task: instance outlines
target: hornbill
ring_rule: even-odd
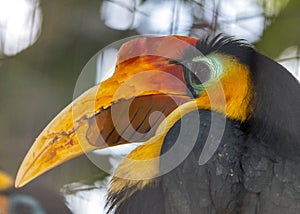
[[[299,82],[283,67],[257,51],[245,41],[222,35],[200,39],[180,36],[144,37],[127,42],[120,49],[114,75],[100,84],[90,89],[74,101],[55,117],[39,136],[26,156],[19,170],[16,180],[16,186],[20,187],[39,175],[63,162],[86,152],[107,147],[134,142],[145,142],[130,153],[120,164],[114,173],[108,193],[107,205],[109,212],[120,213],[300,213],[300,121],[299,117],[300,105],[299,95],[300,91]]]

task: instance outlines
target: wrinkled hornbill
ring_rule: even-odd
[[[16,186],[22,186],[34,178],[57,165],[83,153],[82,148],[87,151],[133,142],[146,142],[130,153],[119,165],[112,180],[108,195],[108,203],[109,211],[117,213],[297,213],[300,209],[300,122],[299,118],[300,104],[299,94],[300,90],[298,81],[283,67],[260,53],[244,41],[220,35],[214,38],[197,39],[179,36],[151,37],[139,38],[126,43],[121,47],[114,75],[97,86],[90,89],[63,110],[42,132],[26,156],[17,175]]]

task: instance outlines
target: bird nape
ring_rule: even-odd
[[[299,118],[300,104],[299,94],[300,90],[299,83],[285,68],[258,52],[244,41],[221,35],[214,38],[197,39],[183,36],[148,37],[139,38],[125,43],[120,50],[114,75],[97,86],[90,89],[73,102],[54,118],[38,137],[23,161],[16,179],[16,186],[20,187],[46,171],[72,158],[89,151],[134,142],[146,142],[130,153],[120,164],[114,173],[108,193],[107,205],[109,212],[122,213],[298,213],[300,204],[300,122]]]

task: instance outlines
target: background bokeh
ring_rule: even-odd
[[[214,35],[220,33],[231,35],[247,40],[255,45],[258,50],[286,66],[296,77],[300,80],[300,30],[299,26],[300,18],[300,0],[292,0],[176,0],[172,1],[164,0],[91,0],[87,1],[79,0],[0,0],[0,168],[14,177],[21,162],[32,143],[39,133],[50,120],[55,115],[73,99],[73,91],[79,74],[90,58],[101,49],[112,42],[131,36],[139,34],[154,34],[158,35],[177,34],[198,37],[208,34]],[[67,196],[67,201],[75,213],[81,213],[81,209],[92,213],[102,205],[99,201],[103,196],[105,191],[100,189],[104,184],[100,181],[106,178],[106,174],[92,164],[87,157],[83,156],[71,161],[42,176],[38,179],[53,189],[60,190]],[[99,59],[100,69],[106,66],[107,62],[112,62],[117,52],[113,51],[108,55],[106,63]],[[93,197],[81,194],[86,191],[93,191],[97,190]],[[109,159],[110,154],[106,153],[102,159],[110,164]],[[77,208],[79,200],[84,202]]]

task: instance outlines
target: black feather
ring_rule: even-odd
[[[212,112],[199,110],[200,120],[199,132],[196,144],[193,150],[185,160],[175,169],[161,177],[161,186],[163,190],[164,199],[165,213],[179,214],[184,213],[199,213],[203,214],[220,213],[229,214],[236,213],[259,214],[269,214],[278,213],[293,214],[299,212],[300,194],[300,163],[296,161],[284,159],[281,155],[272,152],[271,144],[267,144],[251,134],[247,134],[240,129],[241,124],[237,121],[227,119],[223,137],[217,150],[210,160],[205,165],[199,165],[198,162],[200,154],[205,143],[210,143],[207,139],[207,134],[210,130]],[[183,147],[190,144],[191,138],[188,129],[182,129],[181,123],[190,124],[194,124],[195,120],[195,112],[191,112],[185,116],[172,127],[165,139],[162,150],[163,154],[173,147],[179,133],[186,139],[180,142]],[[214,113],[218,118],[215,122],[222,121],[223,116],[219,114]],[[178,154],[173,154],[173,160],[177,160]]]
[[[124,194],[126,194],[126,190],[120,192],[119,194],[111,195],[108,201],[107,207],[109,208],[108,213],[121,214],[147,213],[152,213],[163,214],[165,213],[164,204],[164,198],[160,182],[158,185],[148,185],[141,190],[136,192],[127,199],[129,200],[124,200]]]
[[[234,56],[234,57],[238,58],[240,62],[246,65],[252,64],[251,63],[254,50],[252,45],[246,42],[248,41],[241,39],[235,39],[234,37],[226,36],[222,35],[224,34],[220,34],[215,37],[211,38],[210,36],[205,37],[203,40],[198,40],[196,47],[203,55],[209,55],[207,54],[218,52],[216,53],[221,53]]]
[[[250,131],[266,143],[271,145],[272,148],[281,155],[286,158],[294,160],[300,160],[300,86],[298,81],[283,67],[274,61],[263,55],[255,51],[251,65],[250,65],[254,87],[255,96],[253,102],[255,107],[254,112],[248,123]]]

